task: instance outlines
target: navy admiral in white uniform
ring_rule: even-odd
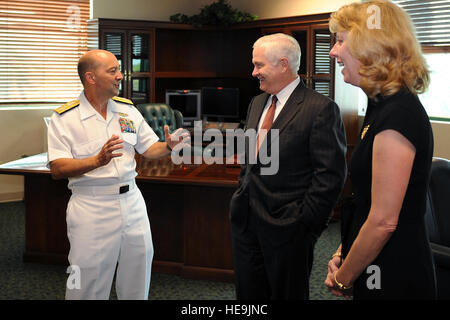
[[[68,204],[66,220],[70,245],[69,260],[70,264],[79,268],[80,286],[69,286],[66,290],[66,299],[109,299],[112,282],[117,266],[116,283],[116,291],[119,299],[148,299],[153,251],[152,237],[144,199],[135,182],[136,173],[135,150],[146,158],[156,158],[167,156],[172,148],[178,143],[181,133],[180,129],[171,135],[166,125],[165,129],[165,142],[159,142],[156,135],[130,100],[117,97],[120,82],[123,78],[118,61],[112,53],[102,50],[88,51],[79,61],[78,71],[84,90],[77,100],[70,102],[56,110],[51,119],[48,132],[48,160],[53,179],[68,178],[72,195]]]

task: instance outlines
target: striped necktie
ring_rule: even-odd
[[[272,100],[272,102],[265,116],[264,120],[260,129],[258,133],[257,140],[257,147],[256,154],[258,154],[259,149],[263,142],[267,134],[269,129],[271,128],[273,121],[276,107],[277,99],[276,95],[273,95]]]

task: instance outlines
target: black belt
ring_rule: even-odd
[[[125,193],[129,191],[129,185],[123,185],[125,186],[121,186],[119,190],[120,195],[121,194]]]

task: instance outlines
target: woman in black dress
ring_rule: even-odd
[[[324,284],[337,296],[346,296],[353,294],[354,299],[434,299],[436,294],[433,262],[424,221],[427,188],[433,151],[433,137],[429,119],[417,96],[426,90],[429,80],[429,73],[408,15],[400,8],[388,1],[379,0],[347,5],[331,15],[330,22],[330,31],[337,34],[336,44],[329,53],[343,68],[344,81],[361,88],[369,97],[368,107],[359,138],[350,163],[350,176],[354,190],[353,210],[344,210],[342,216],[342,243],[328,264],[328,274]]]

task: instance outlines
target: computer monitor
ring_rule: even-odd
[[[202,87],[202,115],[206,121],[208,117],[213,118],[218,121],[230,120],[239,118],[239,88],[207,87]]]
[[[197,120],[201,120],[201,90],[166,90],[166,103],[173,109],[175,109],[181,112],[183,116],[183,126],[188,127],[193,126],[193,122]]]

